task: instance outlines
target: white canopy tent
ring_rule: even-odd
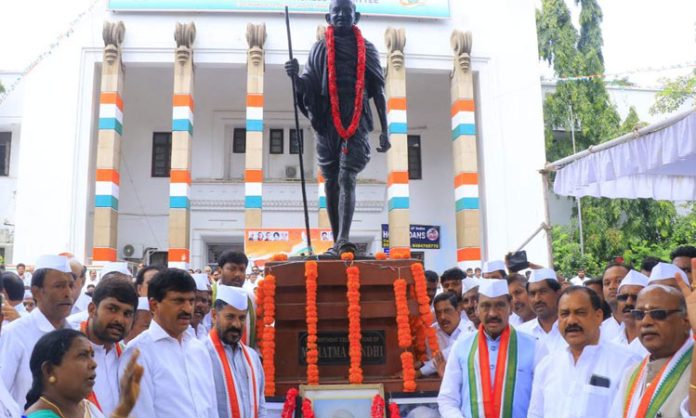
[[[545,171],[557,171],[554,186],[554,192],[559,195],[581,197],[585,196],[619,198],[651,198],[657,200],[682,201],[696,201],[696,109],[691,109],[666,120],[635,131],[546,165]]]

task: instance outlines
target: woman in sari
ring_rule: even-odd
[[[80,332],[70,329],[61,329],[46,334],[39,340],[33,350],[30,361],[30,368],[33,378],[32,388],[27,395],[26,414],[27,418],[105,418],[98,408],[86,399],[93,389],[96,375],[96,366],[93,349],[88,339]],[[139,384],[144,369],[136,363],[137,355],[133,355],[121,381],[121,395],[119,404],[109,418],[127,418],[135,404],[140,390]]]

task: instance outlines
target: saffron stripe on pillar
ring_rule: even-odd
[[[249,23],[247,25],[246,38],[248,43],[247,58],[246,111],[246,143],[245,166],[245,228],[262,228],[263,189],[263,137],[264,125],[263,120],[264,98],[264,46],[266,35],[265,23],[257,25]]]
[[[194,74],[192,45],[195,40],[195,27],[194,23],[184,24],[177,23],[174,37],[177,44],[174,67],[174,81],[172,103],[172,139],[171,162],[169,194],[169,233],[168,264],[170,268],[190,269],[190,217],[191,165],[191,155],[194,126],[194,112],[195,108],[193,92],[193,80]]]
[[[95,187],[92,264],[100,265],[117,260],[117,237],[120,177],[119,173],[120,163],[120,144],[123,131],[123,100],[121,95],[123,87],[123,67],[120,46],[126,28],[122,22],[105,22],[103,36],[105,46],[101,77],[95,178]]]
[[[473,77],[470,67],[471,34],[454,31],[451,38],[454,51],[454,69],[451,80],[451,133],[453,146],[455,211],[456,212],[457,264],[461,269],[480,267],[481,259],[481,228],[478,162],[477,147]]]
[[[318,199],[318,226],[322,229],[326,229],[331,227],[330,222],[328,217],[326,197],[325,188],[325,179],[322,174],[320,168],[317,167],[317,177]]]
[[[410,250],[409,179],[408,172],[407,109],[405,71],[403,49],[405,45],[405,32],[403,28],[398,29],[388,28],[385,32],[385,41],[387,48],[387,65],[385,91],[387,98],[387,119],[388,131],[391,148],[387,155],[388,172],[387,189],[389,233],[389,243],[391,254],[396,255]]]

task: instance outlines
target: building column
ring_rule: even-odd
[[[177,23],[174,35],[177,46],[175,53],[172,125],[172,142],[169,201],[169,238],[168,265],[172,268],[188,269],[190,264],[190,198],[191,176],[191,154],[193,134],[193,121],[194,109],[193,88],[194,74],[192,45],[195,41],[196,31],[194,23],[185,24]]]
[[[124,38],[125,27],[122,21],[114,23],[105,21],[102,36],[105,44],[101,78],[96,173],[94,222],[93,229],[93,241],[92,264],[100,265],[117,259],[118,208],[120,179],[119,169],[120,165],[120,146],[123,123],[123,104],[122,95],[124,80],[124,70],[120,46]]]
[[[388,28],[385,32],[385,42],[387,49],[386,89],[387,103],[387,117],[389,137],[392,146],[387,154],[388,172],[387,190],[388,206],[389,240],[390,251],[396,249],[410,249],[409,185],[408,164],[407,115],[406,86],[404,60],[405,32],[403,28],[398,29]]]
[[[480,267],[481,261],[479,183],[477,152],[477,146],[473,76],[470,65],[470,55],[472,43],[471,32],[463,32],[456,30],[451,34],[451,45],[454,51],[454,64],[451,79],[451,121],[455,180],[454,178],[457,243],[457,263],[460,268]]]
[[[245,187],[245,228],[262,228],[262,195],[263,173],[263,130],[264,84],[264,45],[266,37],[266,29],[265,24],[256,25],[249,23],[247,27],[246,38],[248,43],[247,76],[246,121]]]

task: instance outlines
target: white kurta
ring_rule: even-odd
[[[191,326],[188,328],[186,332],[191,336],[201,341],[202,342],[206,341],[208,338],[208,330],[203,323],[204,322],[200,322],[195,329]]]
[[[639,362],[641,358],[623,347],[610,343],[601,343],[597,345],[586,346],[576,363],[568,347],[550,354],[542,360],[536,369],[528,417],[566,418],[607,417],[625,371]],[[609,379],[609,388],[590,384],[592,375]]]
[[[56,330],[37,306],[28,316],[20,318],[3,327],[2,334],[0,338],[0,375],[7,389],[20,407],[23,408],[26,402],[26,395],[32,384],[32,376],[30,371],[29,362],[34,346],[43,335]]]
[[[638,355],[642,358],[649,354],[648,350],[642,345],[639,338],[634,338],[634,340],[629,343],[624,329],[620,334],[609,342],[626,347],[631,351]]]
[[[7,390],[3,381],[0,378],[0,417],[7,418],[20,418],[22,414],[23,409],[20,408]]]
[[[89,320],[89,314],[87,310],[71,314],[66,319],[67,324],[71,328],[80,331],[80,327],[83,322]]]
[[[611,341],[614,339],[624,331],[624,327],[623,323],[617,322],[613,315],[608,318],[604,320],[600,328],[602,337],[606,341]]]
[[[249,384],[251,377],[247,371],[245,358],[239,346],[233,347],[223,343],[224,348],[235,383],[236,394],[242,407],[240,418],[255,418],[253,411],[254,395],[250,390]],[[210,338],[207,338],[205,344],[211,358],[214,373],[213,377],[215,384],[219,417],[227,417],[227,411],[231,410],[229,396],[226,390],[224,372],[220,364],[217,353]],[[264,394],[265,380],[262,364],[258,354],[252,349],[246,347],[252,362],[256,379],[258,410],[258,418],[266,418],[265,398]]]
[[[510,316],[509,319],[509,325],[517,329],[518,327],[524,323],[524,322],[520,316],[513,312]]]
[[[467,320],[468,321],[460,320],[458,327],[449,335],[441,329],[438,323],[433,324],[432,327],[436,329],[436,334],[438,341],[439,349],[443,354],[444,358],[447,359],[451,348],[458,338],[464,337],[477,331],[476,330],[471,322]],[[420,370],[424,376],[435,374],[437,370],[432,359],[432,353],[429,346],[426,345],[427,353],[429,360],[424,363]]]
[[[119,366],[119,359],[116,348],[113,347],[107,351],[103,346],[92,343],[94,354],[94,359],[97,364],[96,373],[96,380],[93,389],[100,407],[104,415],[108,416],[114,411],[118,404],[120,391],[119,386],[118,370]]]
[[[128,344],[120,362],[119,379],[122,375],[132,353],[137,347],[140,351],[140,357],[138,361],[144,368],[140,395],[130,416],[137,418],[165,418],[178,417],[217,418],[217,406],[210,358],[206,349],[201,342],[184,332],[181,342],[167,334],[161,326],[153,319],[148,330],[142,333]]]
[[[567,344],[560,333],[558,326],[558,321],[554,322],[551,331],[548,333],[543,329],[537,318],[535,318],[516,327],[517,330],[534,336],[539,341],[544,343],[549,353],[566,348]]]

